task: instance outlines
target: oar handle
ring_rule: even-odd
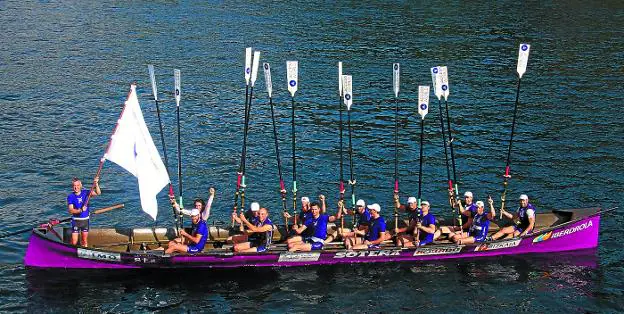
[[[94,214],[100,214],[116,209],[125,207],[125,204],[121,203],[119,204],[113,205],[108,207],[102,208],[94,211]]]

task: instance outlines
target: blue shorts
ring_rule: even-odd
[[[379,244],[369,244],[368,247],[370,249],[378,249],[380,248]]]
[[[324,244],[324,240],[316,237],[306,237],[305,239],[304,237],[304,242],[312,244],[311,245],[311,250],[320,250],[322,249]]]
[[[432,243],[432,241],[430,240],[423,240],[419,242],[419,246],[421,246]]]
[[[267,251],[268,248],[263,245],[259,245],[261,246],[257,246],[257,252],[259,252],[259,253]]]
[[[517,231],[521,233],[525,230],[524,229],[519,227],[520,226],[514,225],[515,232],[516,231]],[[527,235],[531,234],[532,232],[532,230],[528,232],[527,231]]]
[[[201,251],[197,246],[193,245],[189,245],[187,251],[189,253],[199,253]]]
[[[87,232],[89,231],[89,219],[82,219],[78,220],[72,219],[71,221],[72,233]]]
[[[482,243],[480,242],[485,242],[487,237],[488,236],[472,236],[474,237],[474,241],[477,242]]]

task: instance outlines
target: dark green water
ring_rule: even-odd
[[[172,69],[182,69],[182,144],[184,196],[204,196],[210,184],[218,188],[213,215],[215,220],[226,220],[231,207],[242,140],[244,88],[244,48],[253,45],[272,66],[285,180],[290,182],[290,99],[286,90],[285,61],[299,60],[300,88],[296,96],[299,195],[328,195],[332,204],[336,201],[339,159],[336,63],[343,60],[345,73],[353,75],[354,103],[352,112],[356,195],[382,205],[389,219],[394,174],[392,62],[401,62],[400,116],[415,114],[417,85],[430,84],[430,66],[448,65],[451,92],[449,98],[460,189],[473,191],[478,199],[500,195],[516,85],[515,70],[518,45],[524,41],[532,44],[528,70],[523,78],[512,162],[511,196],[526,192],[540,211],[584,206],[619,207],[624,193],[623,113],[624,5],[621,1],[585,2],[523,2],[507,1],[415,3],[403,2],[173,2],[4,1],[0,3],[0,208],[2,231],[14,231],[66,213],[65,200],[73,175],[92,179],[131,83],[137,81],[140,103],[155,140],[158,129],[146,65],[151,62],[156,68],[172,174],[177,156]],[[27,235],[0,240],[0,311],[15,312],[238,312],[242,311],[349,312],[443,311],[615,312],[623,310],[624,275],[622,247],[615,232],[624,221],[619,210],[603,219],[599,250],[579,255],[515,257],[409,265],[368,265],[230,272],[143,272],[139,273],[27,272],[21,262],[27,243]],[[249,197],[277,211],[280,202],[268,103],[262,72],[257,83],[251,117],[247,165]],[[148,226],[147,216],[138,210],[137,181],[118,167],[107,162],[102,177],[103,196],[93,201],[96,208],[123,201],[127,208],[92,219],[94,226]],[[445,184],[446,174],[437,107],[434,101],[425,124],[423,196],[432,202],[435,215],[447,216]],[[417,193],[419,121],[412,115],[400,134],[400,164],[402,198]],[[172,225],[163,192],[157,225]]]

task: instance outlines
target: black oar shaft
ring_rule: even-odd
[[[448,154],[446,137],[444,124],[443,117],[443,112],[441,104],[441,100],[438,100],[439,113],[439,117],[442,136],[445,156],[445,160],[447,173],[447,178],[449,185],[449,189],[452,189],[452,182],[451,178],[449,161]]]
[[[182,160],[181,143],[181,139],[180,116],[180,108],[178,104],[176,111],[177,119],[177,140],[178,162],[178,186],[179,190],[180,206],[184,207],[182,201],[183,199],[183,195],[182,172]],[[178,220],[181,228],[183,225],[183,214],[180,212]]]
[[[352,139],[351,115],[351,110],[347,110],[348,130],[348,143],[349,161],[350,175],[350,179],[349,183],[351,187],[351,196],[353,216],[353,222],[355,225],[355,186],[356,182],[354,176],[353,154]]]
[[[293,210],[295,225],[297,222],[297,180],[296,154],[296,136],[295,127],[296,129],[295,120],[295,105],[296,107],[294,96],[292,96],[291,99],[292,114],[291,123],[292,152],[292,177],[293,185],[292,189],[293,195]]]
[[[284,213],[287,211],[285,195],[286,191],[284,186],[281,167],[281,160],[279,150],[278,136],[276,123],[275,119],[274,106],[272,101],[272,97],[269,97],[269,101],[270,105],[272,122],[273,126],[273,134],[275,146],[276,158],[278,171],[280,190],[280,194],[282,201],[282,205]]]
[[[421,119],[421,123],[420,142],[420,147],[419,168],[419,175],[418,196],[419,204],[420,206],[420,201],[422,198],[422,185],[423,155],[424,132],[424,119]]]
[[[449,113],[448,102],[446,99],[445,102],[446,120],[447,122],[448,140],[452,165],[453,175],[453,181],[455,185],[455,187],[457,187],[458,181],[457,183],[456,167],[454,151],[453,145],[454,139],[451,126],[451,122]],[[456,188],[455,194],[459,193],[458,192]]]
[[[395,149],[394,154],[395,152],[394,169],[394,193],[397,194],[399,193],[398,182],[398,123],[399,125],[398,116],[398,101],[395,97],[395,123],[394,138],[395,144],[394,142]]]
[[[168,177],[170,177],[168,158],[166,146],[164,137],[164,133],[163,128],[159,105],[156,94],[154,95],[157,112],[157,117],[158,119],[161,142],[163,150],[163,155],[165,162],[165,167]],[[174,208],[172,206],[172,210],[176,229],[176,234],[178,233],[179,227],[178,216],[177,216]],[[172,197],[173,195],[173,186],[170,180],[169,185],[169,192]]]
[[[517,85],[516,98],[514,107],[514,111],[511,131],[508,149],[506,163],[504,179],[503,186],[503,192],[501,196],[501,219],[502,217],[502,213],[505,207],[506,196],[509,178],[511,177],[510,172],[511,153],[512,149],[514,135],[519,101],[519,96],[521,83],[521,79],[519,76]]]
[[[343,200],[345,191],[344,187],[343,164],[343,112],[342,97],[343,96],[339,95],[339,115],[340,119],[339,124],[339,159],[340,157],[339,164],[340,165],[339,180],[340,180],[339,185],[340,200]]]
[[[249,116],[248,118],[249,110],[248,102],[249,94],[249,83],[247,82],[245,93],[244,114],[243,138],[243,142],[241,150],[241,158],[239,163],[239,167],[237,175],[237,181],[235,193],[234,197],[234,201],[233,212],[236,212],[238,207],[238,200],[241,195],[241,185],[244,185],[243,178],[243,170],[246,151],[247,132],[248,124]],[[232,228],[235,222],[232,218]],[[244,205],[240,207],[244,207]]]

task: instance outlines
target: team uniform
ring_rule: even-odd
[[[434,234],[435,233],[428,233],[421,230],[419,233],[419,237],[420,245],[425,245],[433,242]],[[422,225],[427,227],[432,224],[436,225],[435,224],[435,219],[434,215],[430,212],[428,214],[423,216],[421,222]]]
[[[484,212],[483,214],[478,214],[478,213],[474,215],[472,224],[469,230],[469,235],[475,238],[475,242],[485,242],[487,237],[490,223],[488,216],[488,214]]]
[[[464,224],[469,221],[470,218],[474,218],[477,213],[477,207],[475,203],[472,203],[472,204],[465,208],[465,210],[470,211],[470,216],[469,216],[462,214],[461,213],[462,219],[462,224]],[[468,229],[463,231],[469,231],[470,226]]]
[[[367,210],[369,209],[365,209],[363,213],[356,212],[357,218],[357,226],[368,226],[370,225],[371,217],[370,212]]]
[[[269,229],[271,230],[265,232],[255,233],[252,241],[250,238],[250,247],[256,247],[258,252],[265,252],[270,246],[272,241],[273,233],[273,228]],[[269,218],[266,218],[264,222],[263,222],[258,219],[255,225],[257,227],[261,227],[267,225],[273,225],[272,222]]]
[[[370,242],[374,241],[379,239],[380,235],[380,233],[386,232],[386,224],[384,218],[380,216],[376,219],[371,219],[369,228],[366,233],[364,239]],[[379,244],[371,244],[367,246],[369,247],[367,248],[379,248]]]
[[[190,233],[193,237],[200,233],[202,236],[200,240],[197,244],[192,243],[188,246],[187,253],[197,253],[203,250],[208,237],[208,229],[205,221],[200,218],[198,224],[193,224],[191,228],[191,233]]]
[[[310,236],[303,238],[304,242],[311,243],[311,250],[321,250],[323,246],[324,242],[327,237],[327,225],[329,221],[329,215],[323,214],[316,218],[312,216],[303,224],[306,226],[306,230],[310,230]]]
[[[519,219],[518,223],[514,226],[515,230],[521,233],[528,228],[528,227],[530,223],[529,218],[535,218],[535,209],[533,205],[529,203],[526,208],[520,207],[519,207],[517,211],[518,219]],[[534,230],[529,230],[528,233],[532,232]]]
[[[80,214],[72,214],[71,226],[72,228],[72,233],[87,232],[89,231],[89,209],[87,205]],[[84,204],[87,200],[90,193],[90,190],[83,189],[78,196],[73,192],[68,195],[67,200],[67,205],[73,205],[74,209],[78,209],[82,208]]]

